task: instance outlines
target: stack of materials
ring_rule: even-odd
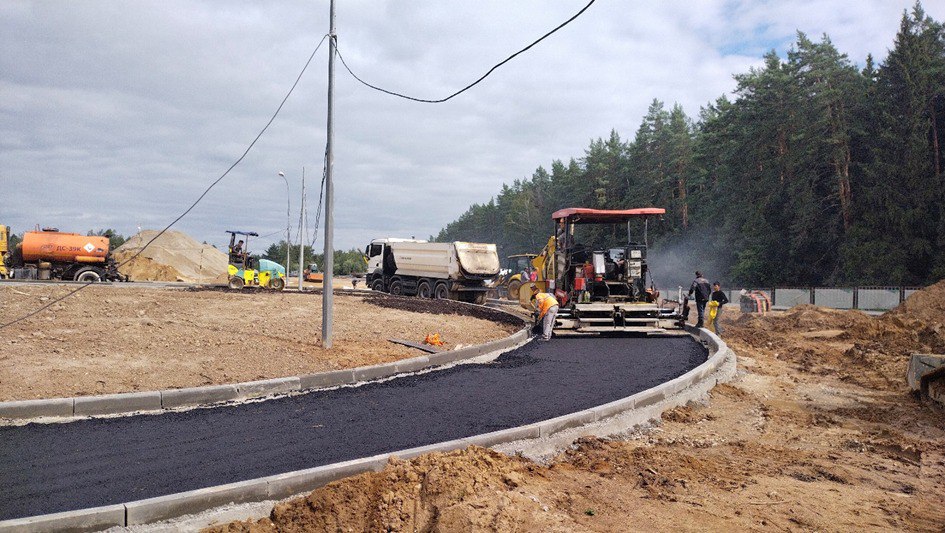
[[[148,246],[138,257],[120,267],[120,272],[128,276],[133,281],[176,281],[196,283],[226,283],[228,259],[225,253],[208,244],[202,244],[182,232],[169,230]],[[121,264],[133,256],[159,232],[152,230],[144,230],[131,238],[113,252],[116,260]]]

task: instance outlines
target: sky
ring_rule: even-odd
[[[270,118],[328,28],[329,0],[266,2],[103,0],[31,2],[8,0],[0,4],[0,222],[18,233],[40,225],[80,232],[110,227],[125,235],[168,225],[238,158]],[[476,87],[444,104],[423,104],[391,97],[358,84],[336,60],[334,117],[335,248],[363,248],[374,237],[432,236],[473,204],[488,202],[505,183],[531,176],[538,166],[549,167],[554,159],[581,158],[590,141],[615,131],[631,140],[653,98],[680,104],[691,117],[698,117],[700,107],[735,89],[734,75],[762,65],[761,55],[774,48],[783,57],[800,30],[816,40],[826,33],[841,52],[862,67],[869,52],[880,62],[892,45],[903,11],[912,7],[913,0],[663,1],[599,0],[577,20],[501,68]],[[579,11],[588,0],[450,1],[339,0],[335,11],[339,50],[353,71],[370,83],[422,98],[443,98],[476,79],[497,63]],[[257,231],[262,249],[285,236],[288,183],[293,241],[296,237],[304,168],[312,227],[326,144],[328,46],[323,45],[279,115],[245,158],[174,228],[219,246],[230,229]],[[925,1],[924,10],[937,21],[945,21],[945,0]]]

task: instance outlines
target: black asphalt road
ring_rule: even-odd
[[[0,520],[125,502],[265,476],[465,437],[540,421],[613,401],[675,378],[707,360],[706,348],[688,336],[664,338],[557,338],[547,343],[533,342],[486,365],[464,365],[445,370],[388,381],[230,407],[146,416],[85,420],[62,424],[36,424],[0,428]]]

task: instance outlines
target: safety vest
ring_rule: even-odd
[[[536,304],[538,308],[540,317],[544,317],[551,308],[560,305],[554,296],[548,293],[538,293],[536,296]]]

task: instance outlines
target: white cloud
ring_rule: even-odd
[[[0,5],[0,221],[19,231],[39,223],[82,232],[92,227],[113,227],[126,234],[171,221],[239,156],[275,108],[327,26],[327,3],[138,2],[130,5],[94,0],[80,3],[16,2]],[[735,88],[732,76],[758,64],[764,51],[789,45],[798,29],[815,39],[827,32],[839,49],[861,64],[870,51],[879,61],[891,45],[903,9],[911,9],[912,1],[679,1],[665,2],[598,2],[570,26],[506,65],[474,89],[442,105],[419,104],[392,98],[360,86],[336,63],[336,244],[350,248],[378,235],[430,235],[474,203],[487,201],[503,183],[530,176],[537,166],[582,155],[588,141],[616,129],[625,139],[631,138],[652,98],[681,103],[694,118],[702,105]],[[421,97],[441,97],[474,80],[489,67],[571,15],[586,2],[400,2],[363,0],[337,3],[340,47],[348,63],[370,82]],[[178,226],[198,239],[222,243],[224,230],[238,227],[268,234],[285,226],[285,184],[275,174],[282,169],[297,192],[303,165],[312,191],[320,179],[325,138],[326,48],[322,49],[275,123],[244,161]],[[936,20],[945,20],[945,5],[924,6]]]

